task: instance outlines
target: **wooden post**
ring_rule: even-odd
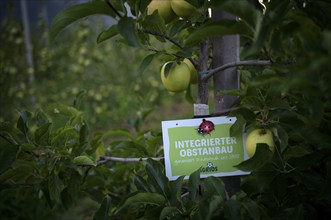
[[[236,67],[232,67],[220,72],[215,74],[213,78],[214,82],[214,96],[215,112],[221,112],[223,110],[231,108],[236,99],[234,96],[220,95],[220,91],[227,90],[238,89],[240,85],[240,77]],[[212,44],[213,51],[212,52],[213,59],[212,64],[213,68],[221,66],[228,63],[234,62],[240,60],[239,54],[240,42],[238,35],[234,35],[230,36],[214,37]],[[225,184],[226,189],[229,195],[230,196],[239,191],[240,185],[240,176],[231,176],[229,177],[223,177],[222,179]],[[212,11],[212,20],[229,19],[236,19],[236,17],[227,13],[218,11]]]
[[[30,36],[30,28],[29,21],[28,10],[26,0],[21,0],[20,2],[21,4],[22,18],[24,30],[24,35],[26,50],[26,59],[27,61],[28,69],[27,73],[29,74],[29,78],[28,85],[30,89],[30,100],[32,105],[36,104],[35,103],[35,98],[33,90],[34,78],[34,66],[32,48]]]

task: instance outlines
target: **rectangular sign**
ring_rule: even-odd
[[[248,157],[243,144],[243,132],[235,136],[230,136],[230,128],[237,119],[234,117],[211,117],[209,118],[199,118],[182,120],[162,121],[162,127],[166,175],[170,180],[174,180],[183,175],[187,178],[190,174],[199,169],[201,178],[205,178],[209,176],[226,176],[245,175],[250,173],[238,170],[234,166],[249,158]]]

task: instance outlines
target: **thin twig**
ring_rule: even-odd
[[[164,51],[152,48],[148,48],[147,50],[155,53],[163,53],[164,54],[173,56],[179,59],[183,59],[184,57],[178,55],[173,53],[168,53]]]
[[[6,140],[8,142],[15,145],[18,145],[18,143],[12,138],[8,132],[2,132],[1,131],[0,136]]]
[[[138,32],[149,34],[156,36],[161,37],[169,41],[174,44],[181,49],[185,48],[179,43],[179,42],[174,39],[170,37],[165,34],[150,30],[146,29],[138,29]]]
[[[273,63],[269,60],[244,60],[246,61],[241,61],[228,63],[218,67],[209,71],[208,74],[204,75],[203,79],[206,80],[207,80],[213,76],[215,74],[219,72],[232,67],[243,66],[257,66],[270,65]]]
[[[116,15],[120,17],[120,18],[123,17],[115,8],[108,0],[106,2],[108,5]]]
[[[125,158],[117,157],[105,156],[101,156],[99,160],[97,161],[97,165],[101,165],[107,163],[111,161],[120,162],[136,162],[147,161],[145,160],[150,159],[154,160],[159,161],[164,159],[164,157],[159,157],[143,158]]]

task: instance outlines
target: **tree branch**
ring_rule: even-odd
[[[179,43],[179,42],[172,38],[166,35],[165,34],[150,30],[146,29],[138,29],[138,32],[149,34],[156,36],[161,37],[169,41],[174,44],[181,49],[185,48]]]
[[[107,163],[111,161],[120,162],[138,162],[145,161],[149,158],[125,158],[115,157],[105,156],[101,156],[99,160],[97,162],[97,166],[100,165]],[[165,158],[163,157],[152,157],[149,159],[152,159],[158,161],[162,160]]]
[[[215,74],[219,72],[232,67],[241,66],[257,66],[270,65],[273,63],[269,60],[248,60],[244,61],[240,61],[229,63],[226,64],[218,67],[209,71],[208,74],[207,74],[203,76],[203,80],[207,80],[213,76]]]

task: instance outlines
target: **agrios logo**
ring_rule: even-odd
[[[201,173],[215,172],[218,171],[218,167],[213,165],[213,164],[212,162],[208,162],[206,167],[201,167],[200,170]]]

